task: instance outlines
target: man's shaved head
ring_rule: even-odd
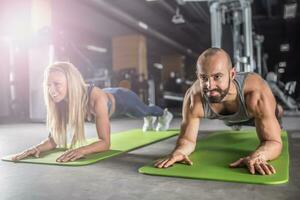
[[[200,82],[200,85],[204,94],[211,103],[218,103],[222,101],[228,93],[230,88],[231,82],[235,76],[235,71],[232,67],[232,63],[230,57],[223,49],[219,48],[209,48],[202,53],[199,57],[197,63],[197,76]]]
[[[214,56],[224,57],[226,58],[228,70],[230,70],[232,68],[232,64],[231,59],[227,52],[220,48],[214,47],[213,47],[204,51],[199,57],[197,61],[197,71],[198,73],[200,69],[207,60]]]

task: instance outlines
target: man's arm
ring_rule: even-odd
[[[192,165],[192,161],[187,157],[194,151],[196,145],[198,130],[200,121],[199,117],[195,115],[192,110],[197,110],[197,107],[199,103],[194,104],[196,107],[195,109],[194,105],[192,108],[190,107],[191,103],[191,96],[190,91],[188,91],[184,100],[182,114],[183,112],[183,120],[181,126],[180,134],[176,144],[176,146],[172,153],[164,159],[159,160],[155,164],[156,167],[161,168],[166,168],[172,165],[176,162],[183,162],[187,164]]]
[[[275,99],[271,91],[265,83],[260,83],[262,87],[260,90],[256,90],[250,93],[246,98],[247,107],[249,111],[255,119],[256,128],[260,143],[256,150],[247,157],[239,160],[231,165],[234,167],[244,163],[246,164],[251,174],[255,174],[256,171],[263,175],[268,175],[272,174],[276,172],[273,166],[267,163],[267,161],[272,160],[276,158],[280,155],[282,147],[281,132],[280,126],[278,121],[275,115],[275,111],[276,105]]]
[[[174,153],[181,153],[188,156],[189,155],[194,151],[196,144],[197,139],[198,131],[200,120],[199,118],[188,116],[190,117],[184,117],[181,126],[181,132],[177,141],[176,146],[173,152]]]
[[[272,160],[276,158],[280,155],[282,147],[281,132],[280,126],[278,121],[275,115],[275,109],[276,105],[275,100],[271,97],[262,97],[262,99],[258,100],[257,105],[257,109],[254,116],[255,117],[255,121],[257,133],[260,140],[260,145],[252,155],[255,156],[261,156],[267,161]]]

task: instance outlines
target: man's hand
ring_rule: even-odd
[[[36,148],[38,147],[33,147],[31,148],[26,150],[20,153],[15,155],[11,158],[13,162],[14,161],[17,161],[25,158],[29,156],[33,156],[37,158],[39,157],[40,153],[40,151]]]
[[[230,164],[230,167],[238,167],[247,166],[248,169],[251,174],[255,174],[257,172],[262,175],[268,175],[275,174],[276,172],[273,166],[268,163],[267,162],[262,156],[258,155],[259,156],[248,156],[240,159]]]
[[[161,168],[166,168],[173,165],[174,163],[179,162],[184,163],[190,165],[194,164],[193,163],[189,158],[189,157],[181,153],[177,153],[179,152],[175,153],[174,153],[163,159],[158,160],[154,165],[156,166],[154,167]]]
[[[66,152],[59,157],[58,157],[56,161],[59,162],[63,162],[74,161],[80,158],[84,157],[84,154],[80,148],[76,148],[78,149],[74,149],[66,151]]]

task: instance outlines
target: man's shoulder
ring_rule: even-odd
[[[267,86],[265,81],[263,80],[261,76],[255,73],[249,73],[246,77],[244,83],[244,88],[243,86],[244,94],[246,95],[255,93],[259,93],[264,91],[266,87]]]
[[[191,98],[195,98],[194,99],[201,102],[201,98],[202,94],[200,85],[198,80],[196,81],[195,81],[191,87],[187,89],[189,90],[186,91],[185,99],[187,100]]]
[[[256,110],[258,105],[262,106],[268,104],[272,98],[272,93],[268,85],[262,77],[257,74],[253,73],[246,78],[244,86],[244,92],[245,102],[247,106],[248,109],[253,112]]]
[[[184,105],[188,112],[194,116],[201,117],[202,117],[203,113],[202,98],[202,94],[199,82],[195,81],[195,83],[187,90],[184,101]]]

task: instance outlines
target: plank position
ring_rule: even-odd
[[[47,127],[50,133],[47,139],[46,139],[39,144],[13,156],[12,160],[16,161],[31,156],[39,157],[40,153],[45,152],[60,147],[67,148],[67,132],[71,132],[71,147],[57,159],[57,162],[63,162],[74,161],[89,154],[107,151],[110,149],[110,117],[125,115],[140,118],[144,117],[144,122],[143,131],[147,131],[153,129],[154,121],[158,117],[156,131],[163,131],[168,129],[173,116],[167,109],[163,109],[155,105],[149,106],[143,103],[135,93],[127,89],[121,88],[106,88],[102,89],[85,83],[82,76],[75,66],[67,62],[57,62],[47,67],[45,71],[44,82],[44,97],[47,110]],[[85,140],[84,123],[86,119],[95,121],[98,140],[91,144],[86,145]]]
[[[237,73],[233,67],[229,56],[225,51],[219,48],[209,48],[200,55],[197,61],[197,79],[191,87],[187,91],[184,99],[183,108],[183,118],[181,126],[181,131],[175,148],[170,155],[163,159],[158,160],[154,165],[159,168],[168,168],[176,162],[181,162],[192,165],[192,161],[187,157],[195,150],[200,120],[202,118],[218,119],[223,120],[227,125],[244,124],[252,124],[256,127],[256,131],[260,142],[259,146],[250,155],[241,158],[230,164],[230,167],[241,167],[246,166],[251,174],[258,173],[262,175],[270,175],[276,173],[274,168],[268,161],[275,159],[281,154],[282,144],[281,135],[281,128],[278,119],[282,114],[282,110],[281,106],[277,105],[274,97],[266,82],[257,74],[253,73]]]

